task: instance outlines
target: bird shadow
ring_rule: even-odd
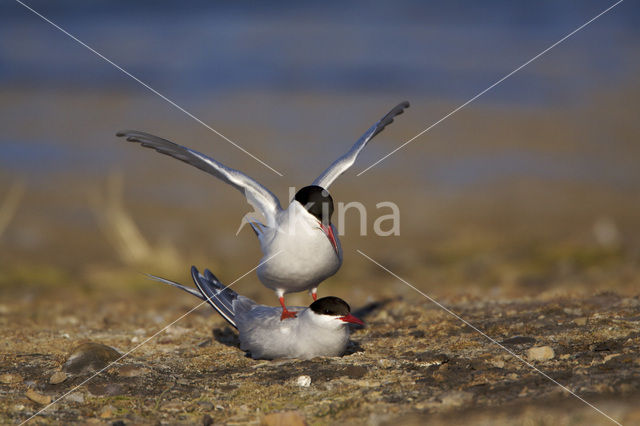
[[[227,326],[223,328],[217,328],[212,330],[214,340],[227,346],[236,348],[240,348],[240,342],[238,334],[236,331]]]
[[[388,298],[378,301],[374,301],[367,304],[353,311],[352,314],[361,320],[365,320],[374,313],[382,308],[392,302],[400,299],[400,297],[393,298]]]

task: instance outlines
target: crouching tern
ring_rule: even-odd
[[[240,295],[224,286],[207,268],[202,275],[193,265],[190,272],[198,290],[157,276],[149,275],[153,279],[169,284],[208,302],[229,324],[238,330],[241,349],[248,352],[253,359],[272,359],[285,358],[308,359],[320,356],[339,356],[343,354],[349,340],[349,324],[365,325],[362,321],[351,314],[349,305],[340,298],[330,296],[315,300],[308,308],[300,307],[290,307],[291,312],[298,314],[295,318],[285,321],[280,321],[281,308],[261,305],[246,297]]]
[[[239,171],[232,169],[201,153],[150,134],[132,130],[118,131],[117,136],[122,137],[194,166],[218,178],[242,192],[255,211],[263,216],[264,223],[254,220],[249,222],[258,237],[263,255],[257,274],[261,282],[276,293],[282,307],[281,319],[296,317],[296,313],[287,310],[283,296],[290,292],[310,291],[313,299],[317,301],[317,287],[325,279],[335,274],[342,264],[343,256],[341,246],[331,219],[334,207],[332,198],[327,189],[336,179],[353,165],[357,157],[370,140],[378,134],[409,106],[409,102],[401,102],[365,132],[349,151],[330,165],[311,185],[300,188],[286,210],[282,209],[278,198],[260,183]],[[315,159],[308,159],[309,164],[313,164]]]

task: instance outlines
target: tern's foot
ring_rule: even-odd
[[[292,312],[285,309],[283,309],[281,316],[281,321],[285,319],[292,318],[296,318],[297,314],[296,312]]]

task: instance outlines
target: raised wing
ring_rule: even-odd
[[[312,184],[317,185],[326,189],[343,173],[353,165],[358,155],[371,139],[381,132],[385,127],[393,122],[394,117],[403,113],[405,108],[410,106],[409,102],[405,101],[396,106],[370,128],[363,135],[346,154],[339,158],[326,169]]]
[[[276,196],[263,186],[253,179],[239,171],[229,168],[209,157],[196,151],[147,133],[129,130],[117,132],[117,137],[125,137],[127,141],[140,143],[144,147],[153,148],[158,152],[172,157],[194,166],[214,176],[231,185],[244,194],[248,202],[265,217],[268,226],[274,226],[276,213],[282,208]]]

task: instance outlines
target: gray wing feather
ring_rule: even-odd
[[[358,155],[371,139],[381,132],[385,127],[393,122],[394,117],[403,113],[404,109],[410,106],[409,102],[405,101],[396,106],[381,119],[368,129],[346,154],[339,158],[326,169],[312,184],[326,189],[343,173],[353,165]]]
[[[247,200],[254,208],[262,213],[267,222],[267,226],[274,226],[276,213],[281,210],[280,202],[273,193],[253,179],[239,171],[228,167],[205,155],[196,151],[147,133],[130,130],[125,130],[117,133],[117,137],[125,137],[127,141],[140,143],[144,147],[153,148],[158,152],[175,158],[198,168],[218,178],[234,187],[244,194]]]
[[[240,295],[222,284],[207,268],[204,275],[199,273],[196,267],[192,266],[191,271],[192,277],[196,285],[204,297],[203,299],[207,301],[226,321],[234,327],[238,328],[236,320],[236,316],[252,309],[257,304],[249,298]]]

